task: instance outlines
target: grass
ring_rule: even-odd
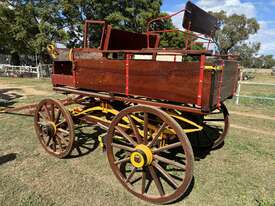
[[[42,205],[122,205],[151,205],[134,197],[123,188],[113,175],[108,163],[106,155],[96,144],[97,134],[93,127],[77,129],[78,133],[83,133],[92,137],[93,151],[87,155],[75,158],[60,160],[46,154],[39,144],[33,128],[33,118],[6,114],[0,114],[0,160],[7,154],[16,154],[16,159],[0,164],[0,205],[10,206],[19,205],[25,206]],[[195,182],[193,190],[188,197],[173,205],[216,206],[224,205],[275,206],[275,164],[275,148],[274,137],[260,132],[264,130],[274,134],[275,121],[246,117],[239,115],[231,114],[231,124],[259,130],[259,132],[231,128],[224,147],[219,150],[213,151],[204,159],[195,162]],[[50,96],[56,96],[51,93],[51,86],[49,80],[41,81],[26,79],[8,79],[0,78],[0,85],[7,84],[17,87],[24,85],[34,87],[39,90],[49,92]],[[266,107],[256,102],[249,104],[234,105],[233,102],[227,101],[229,109],[234,111],[273,116],[275,112],[270,110],[274,107]],[[25,98],[14,99],[16,105],[40,101],[45,95],[30,95]]]
[[[275,115],[275,101],[262,99],[256,99],[242,98],[241,96],[240,101],[240,105],[251,108],[252,110],[255,109],[259,110],[261,114],[262,113],[267,114],[271,114]],[[239,95],[252,96],[257,96],[261,97],[274,98],[275,100],[275,86],[254,85],[246,85],[242,84],[241,87],[241,94]],[[250,80],[247,82],[271,83],[275,84],[275,76],[271,76],[270,74],[257,74],[255,78],[255,79]]]

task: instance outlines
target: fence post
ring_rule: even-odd
[[[237,93],[236,98],[236,102],[234,102],[238,105],[239,105],[240,97],[241,85],[241,81],[238,81]]]
[[[40,63],[37,67],[37,79],[40,79]]]

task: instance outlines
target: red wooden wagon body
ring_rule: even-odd
[[[144,200],[159,204],[174,202],[186,193],[191,184],[193,176],[194,149],[201,149],[208,152],[212,149],[216,149],[222,146],[229,127],[229,114],[223,102],[234,95],[238,79],[238,62],[229,56],[221,56],[213,53],[210,49],[213,42],[212,38],[217,28],[217,19],[188,1],[185,11],[183,26],[187,31],[175,30],[156,31],[151,29],[151,25],[156,21],[174,16],[163,17],[150,21],[146,34],[139,34],[115,29],[104,21],[86,21],[84,35],[84,48],[64,49],[57,49],[53,46],[49,46],[49,50],[54,59],[52,78],[54,90],[65,93],[70,93],[80,95],[71,101],[62,102],[52,99],[45,99],[38,104],[35,115],[35,128],[40,142],[47,152],[57,157],[62,158],[70,155],[76,150],[82,156],[80,146],[84,142],[76,138],[74,132],[74,125],[83,122],[95,124],[107,132],[98,137],[99,141],[106,149],[109,162],[113,172],[117,178],[126,189],[136,196]],[[185,48],[179,49],[159,48],[161,32],[181,32],[185,38]],[[90,36],[88,30],[95,27],[100,27],[100,34],[97,42],[91,41],[96,36]],[[204,45],[202,50],[192,50],[194,44]],[[68,103],[79,104],[76,108],[64,108]],[[195,39],[204,40],[200,44]],[[194,33],[201,33],[202,36]]]

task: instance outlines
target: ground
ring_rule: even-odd
[[[134,197],[123,188],[115,178],[110,168],[105,154],[97,144],[97,137],[94,128],[76,128],[77,132],[91,137],[92,151],[79,157],[61,160],[47,155],[39,144],[34,131],[32,117],[21,116],[8,114],[0,114],[0,205],[10,206],[19,205],[138,205],[150,205]],[[195,161],[194,186],[191,193],[183,200],[173,205],[192,205],[196,206],[205,205],[217,206],[224,205],[244,205],[275,206],[275,153],[275,132],[275,102],[253,101],[242,99],[240,105],[235,105],[233,101],[226,101],[231,113],[231,128],[223,148],[213,151],[203,159]],[[8,99],[10,103],[2,104],[2,108],[23,105],[29,103],[35,103],[47,96],[61,98],[51,90],[50,80],[0,78],[0,99]],[[274,88],[261,86],[257,87],[244,86],[242,94],[275,96]],[[275,77],[258,76],[253,81],[275,82]]]

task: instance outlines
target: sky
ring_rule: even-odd
[[[223,10],[230,14],[236,13],[237,14],[244,14],[250,18],[256,18],[260,25],[260,29],[258,33],[250,37],[249,42],[261,42],[261,49],[259,52],[260,55],[267,55],[271,54],[275,56],[275,0],[193,0],[192,2],[196,4],[200,7],[207,11],[218,11]],[[181,9],[185,7],[186,0],[163,0],[162,11],[172,13]],[[174,23],[178,28],[182,28],[182,16],[177,16],[172,19]]]

